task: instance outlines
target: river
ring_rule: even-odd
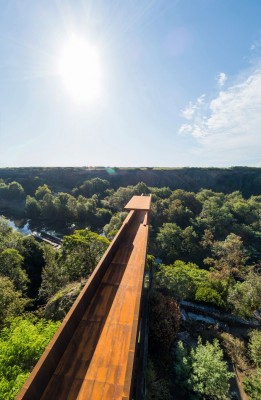
[[[27,220],[13,220],[6,218],[5,219],[9,226],[21,233],[25,235],[28,235],[32,233],[32,231],[29,226],[29,221]]]
[[[3,215],[0,215],[0,219],[3,216],[10,227],[11,227],[22,234],[26,236],[31,234],[34,232],[40,233],[41,232],[45,232],[60,239],[64,238],[62,237],[68,232],[59,232],[49,228],[42,224],[38,226],[30,226],[30,224],[29,220],[25,219],[16,219],[8,218]]]

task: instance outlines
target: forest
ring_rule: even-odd
[[[152,169],[65,169],[1,169],[0,174],[0,240],[0,290],[2,301],[0,313],[0,399],[14,398],[87,280],[102,255],[117,232],[127,214],[124,210],[125,205],[133,195],[152,194],[152,203],[147,268],[151,275],[152,283],[149,311],[149,350],[147,368],[147,400],[240,398],[240,390],[250,399],[257,400],[261,398],[261,274],[260,258],[261,254],[261,169],[236,167],[229,169],[206,169],[188,168],[164,170]],[[52,228],[64,238],[59,249],[44,243],[39,243],[33,235],[24,235],[12,229],[6,218],[28,221],[32,230]]]

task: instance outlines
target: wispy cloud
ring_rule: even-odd
[[[254,52],[256,52],[260,50],[261,46],[261,39],[258,39],[254,41],[250,47],[250,50]]]
[[[224,85],[227,80],[227,76],[224,72],[220,72],[218,76],[218,82],[220,87],[224,86]]]
[[[186,119],[188,120],[192,120],[192,119],[200,108],[204,102],[205,94],[204,94],[200,96],[199,96],[194,104],[191,101],[189,104],[185,109],[181,111],[182,116]]]
[[[182,125],[179,130],[179,134],[183,134],[191,135],[195,138],[198,146],[193,152],[206,157],[214,163],[223,163],[223,165],[258,165],[260,161],[261,149],[261,68],[257,67],[256,69],[243,78],[242,77],[237,83],[232,85],[225,90],[220,91],[217,96],[207,101],[204,96],[204,101],[200,105],[197,98],[196,103],[190,103],[188,107],[181,113],[189,122]],[[190,115],[187,110],[193,110]],[[186,114],[190,116],[190,118],[186,118]]]

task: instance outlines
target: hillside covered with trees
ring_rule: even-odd
[[[213,168],[139,168],[83,167],[79,168],[75,167],[66,167],[48,168],[32,167],[30,168],[0,168],[0,178],[9,183],[16,181],[22,185],[28,194],[33,194],[38,186],[46,184],[56,191],[61,191],[70,192],[74,187],[79,186],[85,181],[91,180],[95,178],[105,179],[109,181],[112,188],[116,189],[121,186],[125,187],[131,185],[135,185],[140,182],[145,182],[148,186],[159,187],[169,187],[173,190],[178,189],[182,189],[190,191],[198,191],[203,188],[211,189],[215,191],[227,193],[239,190],[245,196],[257,195],[261,194],[261,168],[247,167]]]

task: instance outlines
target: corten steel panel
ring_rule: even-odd
[[[61,327],[33,371],[17,398],[22,399],[60,400],[71,399],[124,399],[130,395],[133,365],[136,343],[140,302],[144,271],[148,233],[147,216],[147,211],[131,211],[115,239],[100,262],[70,311],[67,315]],[[72,324],[71,319],[75,320]]]
[[[133,196],[131,199],[124,208],[127,210],[140,210],[149,211],[151,206],[151,196]]]

